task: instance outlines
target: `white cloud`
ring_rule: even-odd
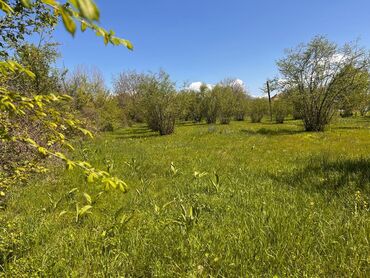
[[[216,85],[210,84],[208,84],[203,82],[197,81],[199,82],[192,82],[188,87],[189,90],[197,91],[198,92],[200,91],[200,87],[204,84],[209,88],[207,89],[211,89]],[[235,85],[239,86],[243,88],[245,88],[245,84],[243,80],[239,79],[236,79],[231,82],[231,85]]]
[[[246,87],[245,86],[244,80],[243,82],[241,79],[235,79],[234,82],[234,84],[238,85],[242,87]]]
[[[200,90],[200,86],[201,88],[202,84],[204,84],[210,89],[214,88],[213,87],[213,85],[211,84],[206,84],[202,82],[193,82],[189,85],[188,89],[190,90],[197,91],[199,92]]]

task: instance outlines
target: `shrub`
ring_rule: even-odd
[[[166,135],[174,132],[176,115],[177,115],[176,92],[175,86],[167,73],[162,71],[157,74],[153,74],[148,79],[143,82],[139,88],[141,99],[140,107],[144,113],[147,124],[149,128],[160,133],[160,135]]]
[[[219,119],[221,124],[229,124],[235,112],[235,106],[236,100],[231,87],[227,86],[220,85],[216,85],[213,89],[212,91],[214,95],[216,98]]]
[[[261,122],[262,119],[265,114],[267,113],[268,109],[267,105],[268,103],[267,99],[263,98],[256,98],[258,99],[253,99],[251,102],[250,115],[252,123],[257,123]]]
[[[205,93],[204,104],[204,113],[206,120],[207,124],[212,124],[216,123],[219,111],[217,98],[214,90],[209,90]]]
[[[275,116],[275,121],[280,124],[284,123],[285,118],[288,114],[289,110],[289,105],[287,101],[282,97],[273,102],[273,112]]]

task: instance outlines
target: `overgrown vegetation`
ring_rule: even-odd
[[[176,133],[170,136],[159,136],[142,125],[103,134],[92,143],[81,143],[77,156],[86,158],[102,168],[108,160],[112,174],[124,175],[131,188],[125,196],[111,191],[100,194],[97,188],[90,193],[91,201],[76,193],[91,190],[81,174],[58,168],[42,179],[34,179],[28,187],[17,187],[8,203],[7,210],[2,212],[0,253],[2,270],[9,276],[33,275],[38,276],[121,276],[224,276],[228,277],[253,276],[368,276],[370,272],[368,259],[370,252],[368,243],[370,188],[369,166],[370,122],[368,118],[349,119],[345,118],[330,126],[326,133],[306,133],[300,121],[288,120],[280,126],[265,120],[261,123],[232,122],[228,125],[217,125],[211,131],[206,125],[188,124],[176,126]],[[83,214],[77,219],[76,204],[81,208],[91,203],[91,214]]]
[[[98,69],[57,69],[54,64],[59,57],[58,43],[42,38],[39,45],[28,44],[26,37],[38,33],[51,35],[59,19],[70,34],[75,35],[78,23],[82,32],[89,28],[103,38],[105,44],[122,45],[131,50],[133,44],[98,26],[100,13],[93,0],[78,0],[62,2],[51,0],[0,0],[0,9],[4,13],[0,20],[0,181],[0,277],[113,276],[223,277],[256,276],[346,276],[365,277],[370,275],[369,223],[370,165],[369,149],[370,65],[369,51],[349,43],[341,47],[321,36],[288,52],[278,63],[280,76],[266,82],[267,97],[251,97],[241,79],[227,78],[214,85],[202,84],[198,90],[188,86],[178,89],[167,72],[150,73],[124,72],[115,77],[111,91]],[[132,187],[124,197],[110,188],[127,192],[127,181]],[[64,171],[79,168],[80,172]]]

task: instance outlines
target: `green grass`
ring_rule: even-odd
[[[82,174],[73,171],[69,172],[57,167],[47,176],[41,176],[27,186],[14,189],[4,211],[0,212],[0,276],[17,277],[41,276],[48,277],[90,277],[94,276],[113,277],[123,276],[142,277],[234,277],[257,276],[336,277],[341,276],[370,277],[370,119],[342,119],[330,126],[325,133],[305,133],[300,122],[288,121],[282,125],[263,123],[233,122],[229,125],[194,125],[189,123],[178,125],[174,135],[161,137],[141,126],[137,126],[101,136],[93,141],[79,146],[76,156],[90,161],[95,165],[105,168],[108,162],[112,172],[125,180],[130,188],[127,194],[112,190],[103,194],[93,203],[92,214],[85,214],[76,223],[75,214],[76,201],[81,207],[87,203],[82,194],[86,191],[93,197],[101,191],[97,185],[87,184]],[[78,192],[66,193],[74,188],[78,188]]]

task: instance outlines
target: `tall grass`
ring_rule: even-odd
[[[127,194],[110,191],[99,194],[100,190],[87,184],[82,175],[57,168],[46,177],[40,177],[31,182],[29,186],[16,188],[7,202],[7,209],[0,212],[0,276],[17,277],[39,276],[52,277],[79,276],[189,277],[290,276],[366,277],[370,275],[370,216],[369,212],[370,180],[370,127],[368,119],[349,119],[335,123],[324,133],[306,133],[297,121],[288,121],[284,124],[233,122],[229,125],[217,125],[211,129],[201,124],[179,124],[174,135],[162,137],[140,126],[105,134],[93,141],[81,144],[79,155],[103,167],[108,162],[110,171],[124,178],[131,188]],[[87,214],[76,221],[75,203],[82,207],[88,203],[82,192],[88,192],[92,200],[92,214]]]

